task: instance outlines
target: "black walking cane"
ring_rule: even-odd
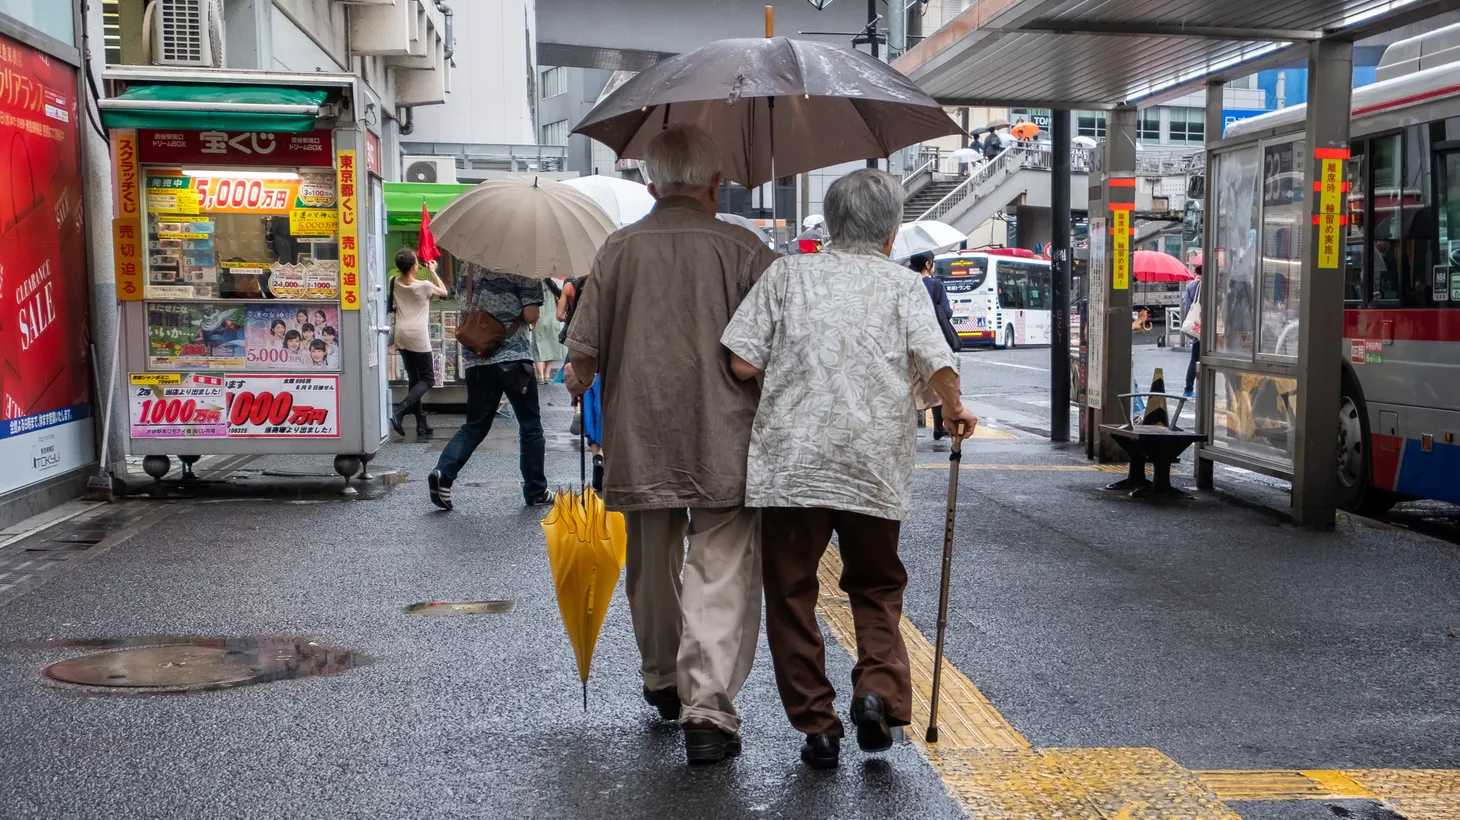
[[[961,439],[954,437],[949,458],[949,482],[943,553],[932,688],[929,719],[925,740],[930,745],[938,742],[937,717],[949,594],[955,515],[961,458]],[[960,427],[961,434],[963,422],[956,422]]]

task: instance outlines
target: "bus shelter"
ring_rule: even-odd
[[[1069,174],[1070,110],[1109,110],[1107,129],[1090,178],[1090,254],[1075,369],[1084,397],[1079,416],[1092,458],[1112,462],[1122,455],[1099,425],[1127,422],[1131,387],[1131,220],[1137,108],[1206,89],[1207,167],[1201,385],[1196,429],[1209,437],[1197,453],[1197,484],[1210,488],[1214,460],[1291,479],[1293,518],[1303,525],[1332,528],[1336,506],[1340,369],[1329,366],[1343,339],[1343,215],[1354,41],[1448,11],[1454,4],[1430,0],[1377,4],[1363,0],[1278,4],[1257,0],[1209,3],[1126,0],[1097,4],[1074,4],[1060,0],[978,0],[894,64],[944,105],[1052,108],[1053,174],[1054,337],[1051,349],[1051,438],[1068,441],[1071,391]],[[1266,69],[1303,61],[1308,64],[1308,112],[1302,132],[1222,142],[1223,83]]]

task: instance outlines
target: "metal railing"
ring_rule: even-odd
[[[1049,171],[1052,167],[1052,152],[1049,146],[1036,144],[1027,146],[1013,145],[1005,148],[991,160],[976,164],[967,177],[956,187],[920,216],[918,220],[933,219],[940,220],[957,207],[970,195],[983,196],[989,193],[1015,171],[1023,169]],[[1071,153],[1071,173],[1088,174],[1090,169],[1090,153],[1085,149],[1073,147]]]

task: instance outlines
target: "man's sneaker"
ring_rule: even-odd
[[[450,484],[443,481],[441,471],[437,469],[428,474],[427,481],[431,500],[436,506],[448,511],[453,509]]]
[[[526,506],[530,507],[547,506],[552,505],[556,499],[555,495],[551,492],[547,491],[543,492],[526,500]]]
[[[1190,399],[1194,397],[1194,390],[1190,389],[1186,389],[1183,393],[1184,398]]]

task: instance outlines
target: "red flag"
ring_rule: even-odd
[[[422,264],[438,260],[441,256],[430,228],[430,214],[424,201],[422,208],[421,226],[418,237],[417,258]]]

